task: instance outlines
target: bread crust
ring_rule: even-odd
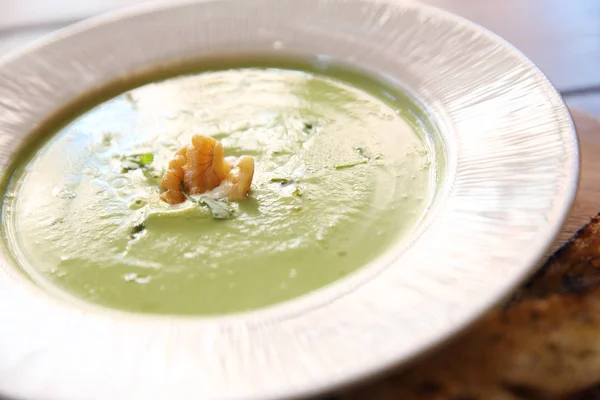
[[[580,230],[544,264],[531,280],[520,288],[509,302],[489,311],[477,324],[447,345],[403,370],[397,371],[386,378],[341,395],[342,399],[401,400],[571,400],[600,399],[600,213]]]

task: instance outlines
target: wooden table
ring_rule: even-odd
[[[580,189],[573,210],[554,248],[563,242],[600,210],[600,122],[588,114],[600,117],[600,0],[579,0],[571,2],[563,0],[424,0],[424,2],[440,7],[472,20],[501,35],[533,60],[558,88],[570,107],[578,130],[582,146],[582,172]],[[98,13],[141,2],[143,0],[91,0],[84,2],[76,0],[0,0],[0,55],[67,24]]]
[[[581,154],[581,171],[580,184],[574,205],[572,209],[569,217],[554,247],[555,248],[563,243],[591,218],[600,212],[600,156],[600,120],[576,109],[572,107],[571,112],[574,119],[580,140]]]

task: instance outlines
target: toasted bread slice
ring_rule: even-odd
[[[600,399],[600,390],[594,386],[600,385],[600,215],[583,228],[544,265],[532,280],[522,287],[510,303],[492,310],[477,324],[454,341],[404,370],[398,372],[387,378],[340,397],[345,399],[460,400]]]

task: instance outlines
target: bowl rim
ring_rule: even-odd
[[[409,0],[186,0],[138,5],[78,23],[0,59],[0,163],[4,175],[14,153],[51,114],[80,95],[145,68],[188,57],[204,57],[247,49],[276,54],[289,50],[309,54],[325,54],[392,77],[417,94],[443,128],[449,176],[443,189],[444,201],[410,243],[349,278],[290,302],[241,315],[213,318],[180,318],[143,316],[95,307],[75,307],[42,294],[16,272],[4,251],[0,255],[0,303],[14,306],[0,308],[0,326],[7,326],[0,339],[0,391],[14,397],[74,399],[93,392],[93,398],[160,398],[167,394],[179,398],[287,398],[314,394],[360,380],[410,359],[462,330],[531,273],[562,227],[575,198],[579,175],[579,152],[575,129],[563,100],[548,80],[528,59],[503,40],[483,28],[444,11]],[[132,374],[134,361],[126,356],[159,341],[159,345],[143,356],[165,363],[149,363]],[[148,377],[162,377],[162,384],[144,388]],[[121,349],[119,368],[106,355]],[[177,29],[157,32],[156,23]],[[67,378],[77,372],[77,382]],[[43,337],[31,334],[43,330]]]

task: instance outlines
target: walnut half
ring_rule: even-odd
[[[246,198],[250,190],[254,173],[254,160],[251,156],[233,157],[225,159],[223,145],[214,138],[201,135],[193,135],[191,144],[181,148],[169,163],[168,168],[162,178],[161,184],[164,190],[161,194],[161,199],[171,205],[185,202],[185,197],[182,191],[182,184],[188,194],[201,194],[212,190],[215,197],[226,197],[230,201],[239,201]]]

